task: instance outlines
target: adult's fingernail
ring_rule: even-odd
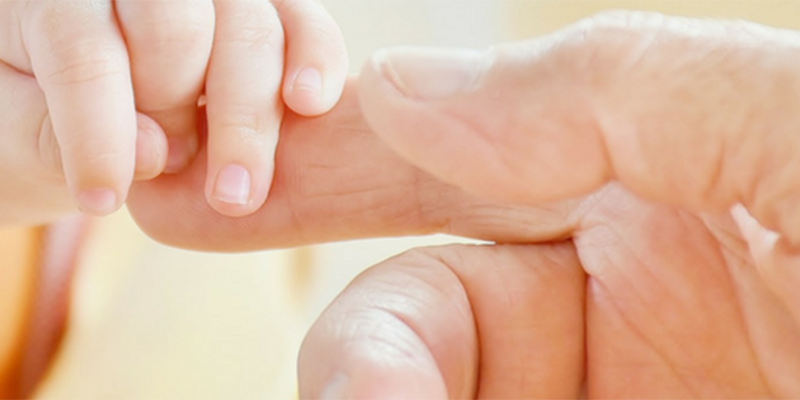
[[[81,211],[87,214],[97,216],[102,216],[107,215],[115,211],[118,207],[118,201],[116,193],[112,189],[100,188],[98,189],[90,189],[81,191],[77,197],[78,206]]]
[[[322,87],[322,80],[320,72],[316,68],[306,67],[299,71],[295,78],[292,88],[292,91],[299,92],[303,92],[314,97],[318,97],[321,95]]]
[[[467,92],[474,88],[476,83],[491,61],[486,52],[465,49],[406,48],[403,47],[380,51],[373,56],[373,61],[385,78],[392,82],[397,89],[406,96],[426,100],[433,100],[446,98]]]
[[[164,173],[177,173],[184,169],[192,160],[197,152],[198,145],[196,137],[192,135],[186,136],[170,136],[168,139],[168,150],[167,163],[164,169]]]
[[[335,374],[324,387],[320,393],[319,398],[321,400],[346,400],[348,397],[347,386],[348,380],[346,376],[342,374]]]
[[[217,200],[227,203],[237,205],[245,205],[250,202],[251,182],[251,176],[247,169],[239,165],[231,164],[221,169],[217,176],[212,196]]]

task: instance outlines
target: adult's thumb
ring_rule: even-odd
[[[447,182],[492,199],[525,203],[555,200],[588,194],[615,179],[640,196],[698,211],[725,210],[740,202],[765,226],[782,233],[793,243],[800,243],[800,121],[800,69],[799,34],[750,24],[692,20],[649,13],[618,12],[599,15],[544,38],[494,47],[488,51],[400,48],[381,51],[363,68],[359,94],[366,120],[382,139],[404,158]]]

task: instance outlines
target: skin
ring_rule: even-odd
[[[349,65],[340,30],[317,0],[234,1],[218,0],[139,0],[31,1],[0,1],[0,128],[4,140],[0,150],[0,225],[6,229],[8,247],[0,255],[0,292],[5,294],[0,333],[0,392],[4,392],[16,366],[20,339],[25,336],[24,325],[36,266],[31,252],[39,246],[27,243],[29,226],[47,224],[79,211],[98,216],[116,210],[126,198],[131,180],[148,180],[163,172],[174,173],[186,168],[197,154],[198,102],[202,93],[208,116],[211,151],[203,154],[209,161],[203,177],[208,187],[205,201],[217,212],[233,215],[248,214],[262,204],[271,184],[274,148],[285,105],[300,115],[319,115],[330,109],[339,98]],[[253,176],[250,200],[242,204],[231,204],[216,198],[212,190],[220,169],[231,162],[247,167]],[[298,77],[310,68],[320,73],[318,88],[304,84]],[[109,189],[113,194],[110,203],[97,198],[97,189]]]
[[[358,277],[322,315],[306,337],[299,360],[300,394],[302,398],[397,398],[664,397],[751,398],[800,396],[800,275],[795,244],[800,238],[796,192],[800,190],[798,132],[798,34],[748,24],[688,20],[651,14],[619,13],[599,15],[546,38],[502,46],[478,55],[402,48],[376,55],[346,94],[330,115],[315,119],[288,117],[278,149],[275,190],[263,209],[248,217],[235,220],[216,215],[202,199],[202,160],[183,173],[140,184],[132,191],[131,209],[143,229],[163,242],[193,248],[233,250],[279,247],[358,237],[445,232],[499,242],[482,246],[454,246],[416,250],[387,261]],[[468,77],[457,87],[430,86],[455,72]]]
[[[163,171],[176,172],[186,167],[197,153],[196,113],[201,94],[208,110],[209,142],[206,197],[213,208],[227,215],[245,215],[260,207],[267,195],[273,172],[273,157],[284,105],[302,115],[318,115],[330,109],[339,97],[348,69],[343,40],[335,23],[316,0],[239,1],[223,0],[137,0],[33,1],[21,0],[0,2],[0,89],[14,96],[4,96],[0,121],[5,143],[3,173],[2,224],[31,224],[49,222],[78,208],[87,214],[106,215],[124,204],[132,179],[150,179]],[[215,191],[224,167],[232,165],[249,172],[249,179],[231,182],[245,197],[234,200]],[[317,80],[299,79],[302,71],[317,71]]]

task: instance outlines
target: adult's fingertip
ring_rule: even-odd
[[[348,377],[341,373],[336,373],[329,381],[323,385],[323,389],[320,391],[319,398],[321,400],[328,400],[345,399],[350,398],[347,385],[349,381]]]
[[[301,398],[313,398],[321,400],[365,400],[369,399],[380,400],[409,399],[448,399],[447,389],[441,375],[436,371],[426,368],[422,368],[417,364],[409,363],[394,365],[385,362],[363,358],[356,361],[351,358],[353,370],[333,373],[326,382],[321,385],[321,390],[315,395],[301,392]]]
[[[423,48],[393,48],[376,53],[363,70],[359,88],[360,99],[365,118],[378,136],[402,157],[440,179],[485,199],[524,204],[561,200],[588,194],[614,177],[614,165],[610,164],[606,143],[598,125],[591,85],[586,84],[589,67],[574,67],[571,63],[592,65],[582,60],[595,49],[588,46],[576,50],[552,43],[571,40],[573,33],[565,32],[549,38],[497,46],[487,50]]]
[[[494,63],[492,53],[468,50],[417,48],[397,48],[377,52],[362,71],[359,87],[359,97],[365,120],[378,136],[403,158],[441,180],[483,197],[504,201],[527,201],[533,186],[519,185],[519,180],[528,178],[520,172],[530,169],[531,154],[521,155],[528,149],[520,143],[510,143],[512,139],[518,142],[527,126],[521,125],[526,121],[517,117],[528,106],[512,101],[525,88],[516,83],[490,81],[488,75]],[[496,93],[503,93],[504,99],[498,99]]]
[[[409,365],[384,371],[379,368],[373,368],[354,379],[350,378],[343,383],[334,381],[332,386],[336,391],[325,393],[327,395],[340,395],[344,397],[328,397],[352,400],[366,400],[370,399],[379,400],[414,399],[448,399],[447,389],[441,377],[438,373],[434,375],[427,371]]]
[[[359,276],[322,315],[310,330],[302,345],[298,365],[301,398],[386,399],[438,399],[470,397],[474,389],[477,364],[477,340],[467,296],[457,276],[431,253],[410,252],[389,260]]]

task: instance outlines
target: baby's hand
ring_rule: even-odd
[[[348,60],[342,36],[336,24],[317,0],[116,0],[117,13],[129,49],[137,109],[154,118],[167,132],[170,150],[166,172],[178,172],[191,161],[197,149],[196,121],[198,97],[202,89],[205,93],[208,141],[208,163],[205,190],[210,205],[221,214],[236,216],[252,213],[264,203],[272,181],[275,151],[285,103],[296,113],[308,116],[319,115],[331,109],[340,97],[347,74]]]
[[[209,153],[208,198],[214,208],[228,215],[244,215],[258,208],[265,199],[271,180],[275,144],[282,114],[281,84],[284,74],[284,27],[291,43],[286,50],[288,60],[283,91],[288,105],[299,114],[312,115],[327,111],[337,100],[348,68],[341,34],[319,4],[312,0],[275,0],[275,6],[264,0],[31,0],[0,2],[0,74],[7,78],[0,96],[5,102],[19,96],[24,114],[5,114],[2,126],[14,130],[12,136],[26,134],[24,153],[56,154],[56,164],[81,211],[99,216],[116,210],[125,199],[136,169],[142,177],[180,170],[191,161],[197,149],[197,101],[204,89],[208,99]],[[38,184],[54,186],[52,165],[34,165],[11,154],[2,156],[4,180],[33,190]],[[167,134],[169,146],[167,162],[162,130],[143,114],[138,117],[139,125],[147,127],[137,136],[137,109],[156,121]],[[35,118],[41,123],[38,130],[13,118]],[[33,202],[54,203],[56,199],[37,199]],[[137,158],[150,165],[134,167]],[[24,193],[14,197],[14,201],[24,201]]]
[[[48,223],[76,211],[75,203],[65,183],[61,152],[54,133],[44,95],[33,77],[0,61],[0,133],[2,140],[0,147],[0,225],[32,225]],[[166,161],[167,143],[164,133],[153,120],[139,113],[136,117],[135,135],[136,158],[135,179],[148,179],[158,175],[163,169]]]
[[[224,215],[239,216],[252,213],[264,203],[272,181],[275,150],[283,114],[283,103],[296,113],[308,116],[319,115],[331,109],[340,97],[348,71],[348,60],[342,36],[336,24],[317,0],[214,0],[216,15],[216,30],[206,84],[208,128],[208,163],[205,189],[206,197],[213,208]]]

